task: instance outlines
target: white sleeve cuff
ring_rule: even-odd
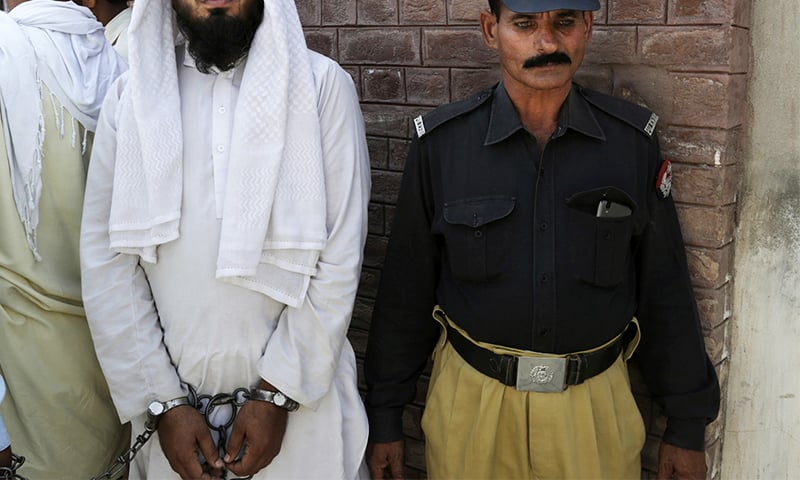
[[[10,446],[10,440],[6,429],[1,416],[0,417],[0,451],[4,450]]]

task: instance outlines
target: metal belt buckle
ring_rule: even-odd
[[[566,374],[567,358],[525,357],[518,357],[516,387],[517,391],[543,392],[563,392],[566,388]]]

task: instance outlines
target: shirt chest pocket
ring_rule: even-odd
[[[604,188],[576,194],[567,199],[568,213],[568,240],[571,263],[574,275],[581,280],[600,287],[608,287],[617,285],[629,274],[632,258],[632,238],[634,227],[635,202],[622,190],[612,187]],[[628,208],[622,216],[601,216],[597,205],[601,202],[611,201]]]
[[[503,271],[512,240],[512,227],[505,219],[513,212],[517,198],[510,196],[489,196],[457,200],[445,203],[443,209],[444,229],[447,257],[454,278],[465,281],[476,282],[485,282]]]

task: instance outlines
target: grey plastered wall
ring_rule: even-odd
[[[735,269],[734,309],[736,320],[733,325],[731,346],[727,417],[723,452],[722,479],[800,479],[800,347],[800,168],[800,64],[796,61],[800,46],[797,24],[800,19],[800,3],[796,0],[756,0],[753,5],[752,40],[754,58],[749,93],[751,117],[741,195]]]

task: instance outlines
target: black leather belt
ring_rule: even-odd
[[[474,368],[480,372],[520,391],[553,392],[563,391],[570,385],[577,385],[609,368],[617,359],[629,339],[630,328],[616,338],[613,342],[601,349],[588,353],[573,354],[561,357],[555,356],[547,357],[520,356],[496,354],[475,344],[463,336],[455,329],[448,325],[447,329],[448,339],[458,354]]]

